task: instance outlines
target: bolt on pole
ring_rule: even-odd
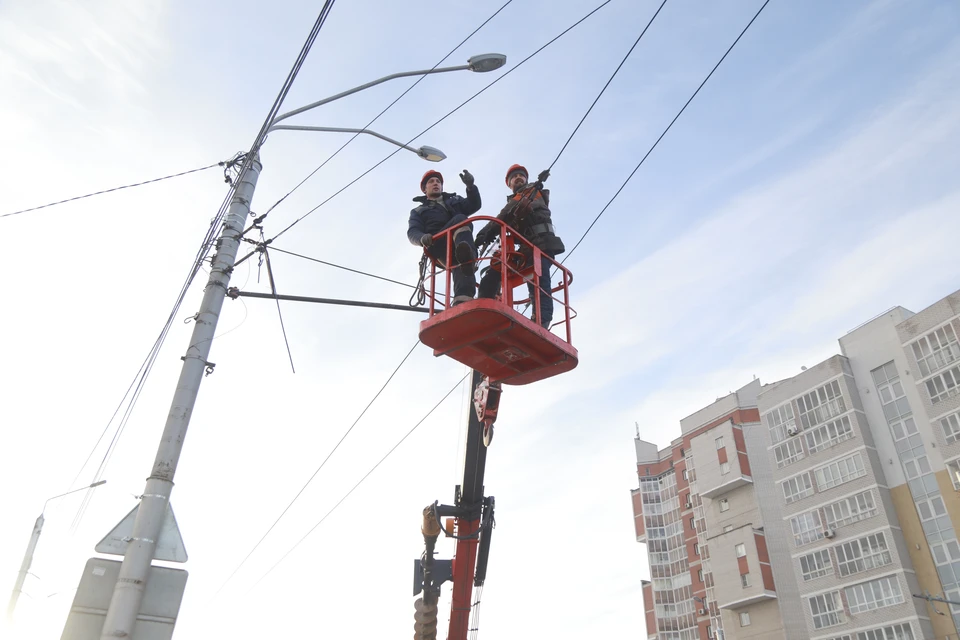
[[[127,547],[103,627],[101,640],[114,640],[132,637],[167,506],[172,491],[174,476],[203,376],[209,365],[208,357],[240,244],[245,223],[262,166],[255,156],[240,177],[220,237],[201,305],[183,362],[179,378],[151,473],[147,480],[133,528],[132,538]]]

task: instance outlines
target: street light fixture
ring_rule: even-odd
[[[495,70],[505,65],[507,59],[505,54],[481,54],[471,57],[468,61],[468,65],[471,71],[483,73]]]
[[[106,483],[105,479],[98,482],[48,498],[43,504],[43,508],[35,523],[32,535],[23,559],[21,567],[8,604],[7,615],[8,620],[12,620],[13,615],[23,584],[31,566],[34,554],[42,529],[45,519],[43,514],[47,505],[50,501],[73,493],[100,486]]]

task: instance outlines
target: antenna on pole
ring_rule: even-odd
[[[639,424],[636,420],[635,422],[636,432],[636,438],[639,439],[640,439],[640,435]]]

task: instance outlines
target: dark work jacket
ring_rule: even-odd
[[[529,191],[534,186],[528,183],[515,194],[507,196],[507,203],[497,217],[515,229],[529,241],[543,251],[553,257],[564,252],[565,248],[562,241],[555,233],[552,223],[549,205],[549,189],[538,190],[533,196]],[[493,237],[487,238],[488,235],[493,236],[499,232],[499,228],[494,222],[490,222],[477,234],[478,243],[490,241]]]
[[[407,237],[412,245],[421,246],[421,237],[427,233],[433,235],[450,226],[454,218],[461,215],[465,218],[477,212],[481,207],[481,199],[479,191],[475,184],[466,188],[466,198],[450,193],[443,192],[441,197],[442,203],[428,199],[425,195],[413,198],[412,200],[421,204],[410,212]],[[463,221],[458,219],[453,224]]]

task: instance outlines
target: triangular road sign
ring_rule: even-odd
[[[156,546],[154,557],[157,560],[183,563],[187,561],[187,553],[171,506],[168,501],[163,522]],[[134,522],[139,508],[138,504],[96,545],[95,551],[99,553],[118,555],[124,555],[128,545],[132,539]]]

